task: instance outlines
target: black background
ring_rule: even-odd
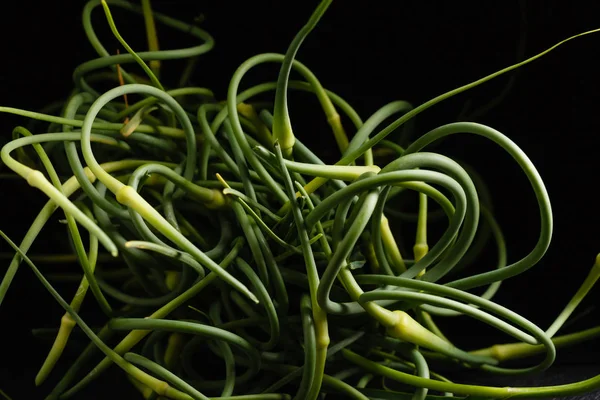
[[[582,283],[598,252],[600,218],[597,209],[599,127],[598,116],[600,34],[592,34],[570,42],[520,70],[512,90],[500,105],[478,120],[505,133],[529,155],[547,185],[554,211],[555,227],[552,248],[535,268],[505,283],[495,299],[545,328]],[[325,87],[345,97],[364,119],[388,102],[403,99],[417,106],[433,97],[514,63],[520,36],[520,2],[462,2],[356,2],[336,0],[302,46],[297,58],[310,67]],[[14,2],[3,11],[0,74],[0,105],[35,110],[69,93],[73,68],[96,56],[81,28],[82,2],[34,2]],[[214,36],[217,47],[203,57],[192,83],[213,89],[218,98],[224,100],[229,79],[239,64],[251,56],[263,52],[283,52],[316,5],[316,1],[154,1],[155,9],[189,22],[203,14],[201,26]],[[1,375],[0,387],[16,399],[41,398],[50,385],[31,393],[34,375],[51,343],[32,338],[31,328],[56,326],[62,312],[24,265],[0,310]],[[535,199],[525,177],[506,153],[483,139],[461,135],[447,140],[438,150],[474,164],[492,189],[498,219],[507,238],[509,263],[526,256],[537,240],[539,220]],[[600,7],[589,2],[525,1],[527,58],[568,37],[600,26]],[[0,195],[5,212],[0,219],[0,228],[19,241],[45,199],[23,182],[1,180]],[[292,94],[292,119],[296,134],[326,160],[335,162],[335,144],[312,97]],[[509,80],[509,74],[437,105],[417,117],[418,135],[456,119],[467,100],[483,105],[498,95]],[[548,374],[533,383],[566,382],[600,373],[597,342],[559,354],[557,374]],[[117,25],[134,49],[144,48],[143,19],[113,9]],[[158,26],[162,48],[178,48],[195,44],[191,39]],[[107,28],[101,9],[94,11],[94,22],[99,35],[109,52],[118,47]],[[265,66],[247,75],[241,87],[277,78],[277,66]],[[13,126],[26,123],[26,119],[2,114],[0,118],[0,143],[9,139]],[[491,344],[495,336],[484,329],[474,338],[465,327],[457,342]],[[104,376],[85,394],[94,398],[115,379],[121,379],[120,372]],[[32,251],[43,252],[60,240],[44,234]],[[596,309],[569,329],[591,327],[600,315]],[[579,308],[580,312],[596,304],[599,296],[596,288]],[[164,63],[165,72],[178,70],[178,63]],[[0,251],[7,252],[7,246],[0,244]]]

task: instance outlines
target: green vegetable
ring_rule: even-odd
[[[528,59],[436,97],[415,108],[403,100],[387,104],[363,122],[351,105],[338,95],[325,89],[313,73],[294,57],[320,19],[326,19],[331,0],[323,0],[283,54],[258,54],[241,64],[230,80],[226,101],[217,102],[211,89],[185,86],[168,87],[161,61],[188,59],[192,69],[198,57],[213,48],[213,39],[204,30],[152,11],[149,0],[140,7],[120,0],[91,0],[84,6],[83,23],[86,35],[100,57],[80,65],[74,72],[75,88],[56,116],[1,106],[0,111],[49,123],[35,132],[16,126],[12,139],[0,152],[3,164],[49,198],[18,246],[0,230],[0,235],[16,252],[0,284],[0,305],[24,261],[65,312],[51,349],[34,382],[40,386],[51,376],[77,326],[91,341],[49,394],[48,399],[71,399],[115,363],[145,398],[198,399],[320,399],[324,393],[339,393],[351,399],[435,399],[452,395],[485,398],[566,396],[600,389],[600,375],[580,382],[540,388],[491,387],[452,382],[429,368],[440,361],[458,370],[475,368],[494,374],[514,376],[544,371],[552,366],[558,349],[598,338],[600,326],[555,337],[600,276],[600,254],[580,288],[547,331],[492,300],[502,281],[525,272],[537,264],[549,248],[553,227],[551,204],[544,183],[529,157],[509,138],[495,129],[473,122],[449,123],[400,146],[388,135],[434,105],[527,64],[575,38],[600,31],[594,30],[575,35]],[[482,136],[504,149],[523,170],[537,199],[541,223],[538,242],[525,258],[508,265],[501,224],[493,215],[493,198],[482,179],[468,166],[432,150],[432,144],[456,132]],[[287,99],[289,89],[316,95],[342,156],[335,165],[327,165],[294,135]],[[451,343],[436,323],[436,318],[470,316],[513,337],[516,343],[499,344],[483,349],[462,349]],[[26,255],[56,210],[65,214],[72,254],[32,257]],[[135,51],[120,34],[110,8],[119,7],[144,16],[149,51]],[[51,285],[51,280],[73,280],[73,273],[43,274],[32,259],[48,262],[77,261],[82,270],[79,286],[70,303]],[[108,27],[128,53],[110,56],[98,38],[91,23],[91,11],[102,4]],[[204,43],[187,49],[159,50],[156,21],[188,34]],[[454,274],[476,260],[489,236],[497,243],[497,269],[456,279]],[[239,93],[240,82],[250,70],[264,63],[281,64],[277,82],[264,82]],[[397,217],[417,222],[412,255],[402,254],[403,244],[393,233],[388,219]],[[106,324],[96,331],[79,315],[89,288]],[[390,199],[418,192],[418,213],[392,210]],[[543,353],[540,363],[522,369],[505,365],[507,361]],[[428,227],[437,222],[448,224],[438,241],[429,243]],[[376,376],[400,382],[406,391],[397,393]],[[146,76],[128,73],[120,65],[136,62]],[[274,92],[273,105],[254,101],[256,96]],[[114,87],[102,93],[93,86],[108,82]],[[95,367],[90,362],[99,350],[105,356]],[[350,141],[342,122],[350,122],[354,132]],[[480,297],[466,291],[489,285]],[[390,117],[397,118],[379,131],[375,130]],[[113,348],[107,344],[115,335],[121,341]],[[289,80],[293,68],[303,80]],[[37,160],[23,150],[32,145]],[[223,373],[213,372],[214,365],[224,365]],[[129,105],[127,95],[140,99]],[[389,163],[381,154],[394,155]]]

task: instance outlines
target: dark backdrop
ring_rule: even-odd
[[[303,45],[296,57],[312,69],[324,86],[348,99],[364,119],[389,101],[402,99],[418,105],[437,95],[514,63],[525,31],[524,54],[529,57],[571,35],[600,27],[599,7],[589,2],[533,1],[474,2],[406,1],[355,2],[336,0]],[[597,150],[600,124],[597,117],[600,61],[597,55],[600,33],[572,41],[520,70],[509,93],[496,108],[477,120],[508,134],[530,157],[546,183],[553,205],[555,220],[553,244],[544,259],[534,269],[505,283],[496,299],[545,328],[582,282],[600,249],[596,189],[598,182]],[[0,67],[0,104],[34,110],[69,93],[73,68],[96,55],[84,36],[80,16],[83,2],[36,2],[13,2],[3,10],[4,21],[0,28],[2,52]],[[283,52],[318,2],[314,1],[178,1],[154,1],[155,9],[188,21],[202,17],[201,25],[215,37],[216,49],[202,57],[192,83],[212,88],[220,99],[224,99],[231,73],[248,57],[263,52]],[[34,375],[51,342],[32,339],[31,328],[56,326],[62,312],[24,266],[0,311],[2,355],[0,386],[16,399],[41,397],[45,390],[30,393]],[[515,261],[527,254],[537,240],[539,221],[535,200],[526,179],[506,153],[483,139],[463,135],[446,140],[437,150],[472,163],[491,187],[497,214],[507,240],[509,261]],[[45,198],[23,182],[1,180],[0,197],[7,213],[1,217],[0,228],[19,240]],[[314,99],[309,96],[292,94],[292,118],[297,135],[331,163],[336,159],[335,147]],[[507,75],[437,105],[417,117],[417,134],[456,120],[467,101],[484,105],[502,92],[512,75]],[[533,383],[567,381],[600,373],[597,342],[559,354],[557,373],[534,379]],[[116,22],[127,40],[137,49],[144,45],[143,34],[136,39],[132,33],[144,31],[142,19],[114,10]],[[590,314],[567,329],[591,327],[598,318],[596,289],[578,310],[592,309]],[[194,41],[158,26],[162,48],[174,48],[192,45]],[[250,73],[241,86],[277,78],[277,66],[269,66]],[[95,26],[109,51],[118,47],[105,26],[102,12],[97,8]],[[13,127],[26,119],[1,114],[0,142],[7,140]],[[491,344],[496,336],[484,329],[479,337],[468,336],[466,327],[457,342]],[[121,376],[120,372],[99,379],[106,385],[94,385],[95,390],[114,388]],[[48,249],[56,239],[48,237],[34,248]],[[180,66],[171,62],[163,67],[174,70]],[[89,397],[99,395],[98,391],[87,391]],[[525,30],[520,20],[526,18]]]

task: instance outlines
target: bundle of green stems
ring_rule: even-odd
[[[66,102],[51,105],[42,113],[0,106],[0,111],[31,118],[31,125],[15,127],[12,140],[0,150],[3,164],[49,198],[18,245],[0,232],[13,249],[11,265],[1,269],[0,305],[21,265],[26,264],[65,312],[49,352],[34,381],[40,386],[51,376],[73,332],[82,331],[90,341],[49,393],[47,399],[71,399],[109,368],[120,368],[145,399],[322,399],[336,394],[348,399],[527,398],[571,395],[600,389],[600,376],[565,385],[545,387],[490,387],[450,381],[433,368],[516,376],[544,371],[553,364],[558,349],[598,338],[600,326],[564,335],[556,335],[600,276],[600,255],[583,283],[553,323],[545,330],[492,300],[503,281],[527,271],[543,258],[552,236],[552,210],[545,185],[531,160],[511,139],[495,129],[475,122],[453,122],[415,137],[409,121],[427,108],[536,60],[565,42],[594,31],[573,36],[530,58],[441,95],[417,107],[401,100],[386,104],[364,121],[345,99],[323,87],[315,75],[295,57],[301,45],[329,7],[331,0],[323,0],[283,54],[259,54],[242,63],[231,78],[225,101],[219,102],[209,88],[188,86],[188,79],[202,55],[214,47],[212,36],[202,29],[153,11],[148,0],[139,7],[123,0],[91,0],[85,5],[82,18],[86,36],[99,56],[75,68],[73,91]],[[431,145],[456,133],[483,136],[506,151],[526,176],[539,206],[540,225],[538,242],[525,257],[508,265],[505,242],[486,184],[469,165],[433,151]],[[286,97],[290,91],[310,92],[317,98],[324,114],[315,116],[315,124],[328,122],[341,158],[333,165],[326,164],[295,135]],[[478,320],[512,337],[513,341],[481,349],[461,349],[452,342],[435,320],[465,316]],[[63,254],[27,256],[29,250],[56,212],[66,225],[65,239],[73,251]],[[115,7],[144,16],[149,50],[135,52],[120,34],[110,10]],[[198,41],[198,46],[167,50],[158,48],[157,23],[188,34]],[[111,31],[126,52],[111,56],[93,30],[91,13],[103,11]],[[280,64],[278,79],[239,90],[247,72],[267,63]],[[183,59],[189,61],[176,88],[161,84],[161,63]],[[100,328],[90,326],[80,314],[85,297],[97,304],[107,322]],[[78,264],[78,273],[42,274],[34,262]],[[475,272],[479,257],[492,241],[498,258],[495,268]],[[399,237],[391,227],[390,218],[416,225],[414,237]],[[50,282],[79,280],[70,302]],[[416,214],[394,207],[401,197],[419,199]],[[442,235],[430,244],[427,231],[432,224],[446,225]],[[537,365],[513,367],[510,362],[541,354]],[[401,129],[403,147],[388,136]],[[105,356],[96,366],[90,362],[100,353]],[[470,289],[485,288],[482,295],[471,294]],[[271,95],[272,103],[255,99]],[[303,78],[290,80],[292,70]],[[126,72],[135,66],[141,73]]]

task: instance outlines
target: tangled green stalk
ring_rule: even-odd
[[[12,113],[50,124],[37,133],[18,126],[0,154],[5,165],[49,198],[18,246],[0,230],[0,235],[16,252],[0,283],[0,305],[24,260],[65,312],[48,355],[34,381],[37,386],[49,380],[78,328],[90,339],[87,347],[50,392],[48,399],[70,399],[116,363],[145,398],[198,399],[314,399],[331,392],[353,399],[404,398],[421,399],[457,396],[488,398],[563,396],[600,389],[600,377],[553,387],[491,387],[452,382],[432,369],[440,361],[454,368],[514,376],[543,371],[552,366],[558,349],[600,337],[600,326],[555,337],[600,276],[600,254],[580,289],[546,331],[492,300],[502,281],[534,267],[547,252],[552,234],[552,211],[547,190],[533,163],[515,142],[495,129],[473,122],[451,123],[429,131],[404,147],[385,138],[427,108],[536,60],[569,40],[600,31],[594,30],[575,35],[530,58],[441,95],[415,108],[401,100],[385,105],[364,122],[344,98],[325,89],[310,69],[295,59],[302,42],[325,14],[332,0],[323,0],[284,54],[259,54],[242,63],[231,79],[225,103],[217,103],[210,89],[194,87],[168,87],[160,61],[188,58],[192,69],[198,57],[213,47],[212,37],[201,29],[153,11],[149,0],[144,0],[141,7],[119,0],[90,0],[82,11],[85,33],[100,57],[80,65],[74,72],[74,91],[57,116],[0,106],[0,112]],[[508,266],[501,221],[495,220],[490,193],[478,175],[463,163],[427,149],[432,143],[455,133],[479,134],[502,148],[521,166],[537,199],[541,221],[539,239],[529,254]],[[41,257],[46,263],[71,257],[81,265],[80,283],[69,304],[26,254],[58,208],[64,214],[74,255]],[[287,101],[287,90],[309,91],[317,97],[342,156],[333,166],[325,164],[293,132]],[[470,316],[510,336],[516,341],[480,349],[462,349],[453,344],[435,322],[438,317]],[[119,32],[110,7],[120,7],[144,16],[149,51],[136,52]],[[186,33],[205,43],[187,49],[159,50],[156,21]],[[94,32],[90,13],[101,4],[110,30],[128,53],[110,56]],[[498,265],[493,271],[472,273],[461,279],[452,276],[480,255],[489,236],[496,242]],[[403,253],[388,221],[396,215],[417,221],[412,258]],[[239,93],[240,83],[248,71],[264,63],[281,63],[278,81],[261,83]],[[89,288],[107,323],[94,331],[79,314]],[[414,215],[390,209],[389,200],[418,192],[418,212]],[[544,353],[539,364],[522,368],[508,367],[505,362]],[[433,244],[428,236],[428,225],[445,221],[447,230]],[[375,381],[377,375],[412,387],[412,392],[394,390]],[[225,371],[220,375],[198,362],[208,352]],[[101,94],[92,85],[116,81],[117,70],[126,81]],[[274,105],[254,101],[255,96],[274,91]],[[123,71],[122,64],[136,64],[146,76]],[[349,141],[341,117],[351,122],[355,133]],[[385,148],[395,159],[387,163],[376,152]],[[120,98],[136,94],[142,99],[131,105]],[[467,290],[490,285],[483,295],[474,295]],[[98,350],[105,356],[96,366],[89,365]],[[292,68],[301,74],[303,81],[289,80]],[[393,115],[397,119],[377,132],[378,127]],[[106,342],[116,336],[120,342],[112,349]],[[74,274],[53,274],[54,278],[71,279]],[[37,158],[25,150],[32,145]]]

